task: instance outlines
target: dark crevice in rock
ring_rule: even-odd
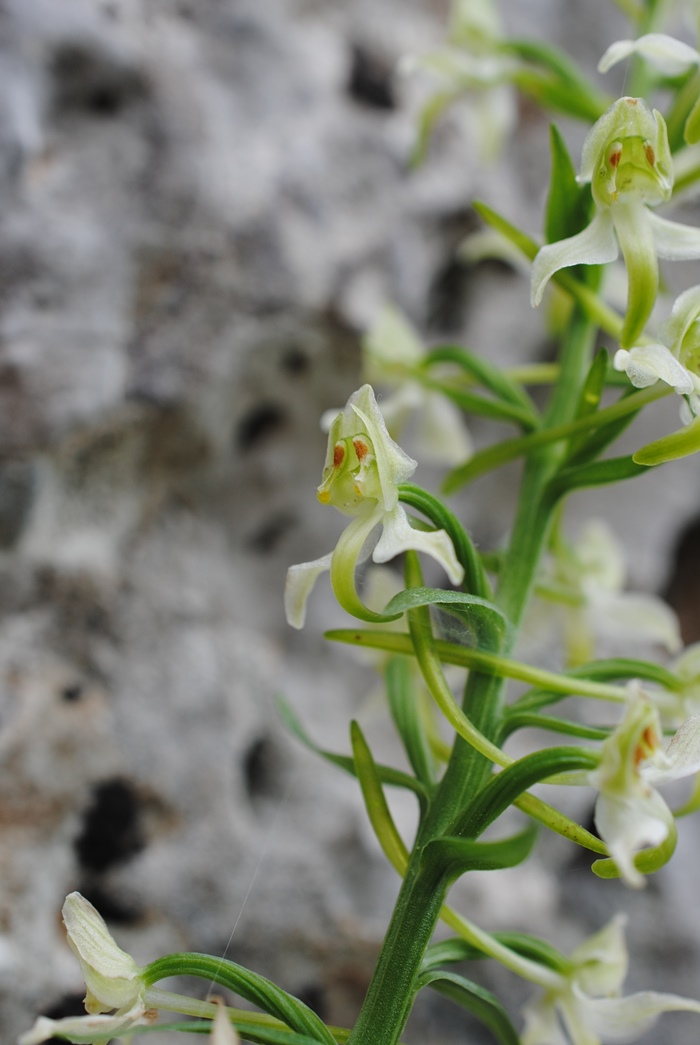
[[[285,412],[275,403],[262,403],[244,416],[239,423],[236,432],[235,441],[238,449],[245,452],[252,449],[270,435],[283,427],[286,420]]]
[[[355,101],[372,108],[389,111],[393,110],[396,105],[391,66],[385,59],[361,45],[355,44],[352,49],[352,61],[348,83],[348,93]]]
[[[246,790],[251,801],[280,796],[283,790],[280,756],[274,741],[270,737],[264,736],[258,738],[250,745],[243,758],[243,773]]]
[[[296,525],[296,517],[288,513],[279,513],[266,521],[252,534],[247,538],[246,545],[253,551],[260,554],[266,554],[275,550],[287,532]]]
[[[686,526],[677,539],[674,550],[671,577],[664,593],[666,600],[677,613],[680,623],[682,637],[685,644],[690,644],[700,640],[700,603],[697,598],[700,587],[700,518],[696,518]]]
[[[136,905],[129,900],[118,896],[111,890],[93,881],[81,882],[79,892],[96,908],[107,923],[122,925],[133,925],[139,923],[143,918],[143,911]]]
[[[76,839],[74,845],[79,863],[85,870],[100,873],[127,861],[143,849],[145,844],[141,821],[140,801],[132,786],[125,780],[116,778],[101,782],[94,790],[92,803],[85,813],[81,832]]]

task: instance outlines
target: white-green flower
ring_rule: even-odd
[[[665,122],[658,110],[651,111],[641,98],[622,97],[592,127],[584,143],[579,182],[590,182],[596,209],[594,218],[586,229],[574,236],[542,247],[535,258],[532,271],[531,294],[533,307],[540,303],[546,284],[557,271],[575,265],[605,264],[614,261],[621,250],[627,267],[628,283],[627,307],[621,342],[624,347],[632,346],[641,334],[654,306],[658,288],[658,257],[679,260],[700,257],[700,230],[661,218],[650,209],[670,199],[673,183],[673,170]]]
[[[549,612],[544,612],[542,605],[536,604],[534,616],[535,629],[539,617],[549,633],[556,617],[564,631],[567,663],[572,666],[591,660],[595,654],[595,644],[597,636],[621,645],[628,642],[661,643],[669,653],[676,653],[682,646],[678,617],[663,600],[653,595],[625,590],[626,570],[622,547],[608,526],[601,520],[591,520],[584,528],[578,540],[573,545],[560,538],[545,561],[537,590]]]
[[[660,326],[660,342],[620,350],[614,355],[614,369],[626,372],[634,386],[640,388],[649,386],[661,379],[685,399],[681,405],[681,418],[686,425],[700,414],[700,302],[700,286],[695,286],[682,293],[675,301],[670,318]]]
[[[562,978],[559,986],[551,988],[525,1009],[525,1027],[521,1040],[523,1045],[607,1045],[634,1041],[651,1028],[662,1013],[672,1011],[688,1011],[700,1013],[700,1002],[671,994],[646,991],[623,997],[619,994],[627,973],[628,957],[624,936],[625,916],[619,915],[572,952],[571,959],[571,972]]]
[[[74,892],[67,897],[62,911],[69,944],[79,961],[87,989],[85,1004],[87,1015],[55,1020],[40,1016],[32,1029],[19,1038],[19,1045],[38,1045],[55,1037],[80,1045],[107,1042],[114,1038],[128,1033],[132,1028],[152,1023],[157,1014],[147,1008],[145,996],[146,989],[141,970],[132,957],[118,947],[98,912],[81,894]]]
[[[367,610],[360,601],[355,588],[355,570],[367,538],[380,525],[383,531],[372,553],[373,562],[383,563],[408,550],[424,552],[441,563],[454,585],[462,582],[464,571],[456,556],[451,540],[444,530],[420,531],[413,528],[399,500],[399,485],[409,479],[417,465],[390,436],[370,385],[365,385],[353,394],[331,425],[322,482],[318,489],[318,499],[324,504],[330,504],[354,519],[343,532],[333,552],[317,560],[292,566],[288,571],[285,592],[285,610],[288,622],[295,628],[303,628],[307,600],[318,576],[330,569],[332,586],[340,604],[350,612],[365,620],[383,620],[383,616]]]
[[[435,84],[418,116],[419,136],[416,157],[422,156],[429,135],[436,121],[448,107],[468,95],[467,104],[460,107],[457,114],[467,125],[483,158],[488,161],[497,157],[517,121],[517,99],[511,83],[520,64],[502,49],[502,28],[494,0],[455,0],[452,7],[448,45],[423,55],[410,55],[401,64],[406,73],[427,72]]]
[[[672,690],[649,686],[647,691],[660,713],[664,725],[677,727],[692,716],[700,713],[700,643],[694,643],[687,647],[681,654],[669,664],[669,668],[681,681],[681,688]]]
[[[664,842],[673,828],[673,816],[666,803],[654,786],[693,774],[700,770],[700,715],[693,716],[680,727],[667,748],[663,747],[659,711],[637,683],[628,686],[629,697],[623,719],[603,745],[601,764],[587,778],[599,791],[595,809],[596,827],[626,883],[637,888],[645,885],[645,880],[634,864],[634,855],[645,846],[657,846]]]
[[[392,438],[398,439],[411,415],[415,415],[417,423],[416,441],[424,460],[451,466],[461,464],[472,455],[472,443],[460,412],[454,404],[441,393],[425,388],[413,374],[425,355],[425,349],[417,333],[403,315],[393,308],[388,306],[382,309],[376,321],[367,334],[363,343],[363,368],[366,379],[372,386],[390,389],[390,394],[380,398],[380,409]]]

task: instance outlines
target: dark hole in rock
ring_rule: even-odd
[[[252,551],[262,554],[270,553],[276,548],[286,533],[295,525],[296,519],[290,514],[280,513],[271,518],[249,537],[247,542],[248,546]]]
[[[308,371],[310,364],[308,357],[301,349],[295,348],[290,349],[282,356],[280,365],[283,370],[292,375],[300,375]]]
[[[126,862],[145,847],[141,823],[139,798],[128,781],[116,778],[101,782],[94,788],[93,799],[84,816],[82,829],[74,844],[78,860],[83,868],[93,872],[100,873],[115,865]]]
[[[270,798],[281,795],[282,787],[280,757],[275,744],[270,737],[260,737],[250,745],[243,758],[243,772],[245,784],[248,795],[251,800]]]
[[[323,1020],[328,1019],[328,1007],[325,992],[322,986],[317,984],[312,983],[304,986],[296,992],[296,996],[319,1016]]]
[[[81,883],[79,892],[95,907],[106,922],[121,925],[132,925],[142,920],[143,912],[132,902],[116,896],[112,890],[103,888],[100,884],[93,882]]]
[[[697,594],[700,589],[700,517],[690,522],[680,534],[675,545],[671,577],[664,594],[667,601],[678,615],[684,644],[690,644],[700,640],[700,601]]]
[[[69,703],[74,703],[79,701],[83,694],[83,686],[79,683],[74,683],[63,688],[60,695],[62,700]]]
[[[361,45],[355,44],[352,49],[352,62],[348,82],[348,93],[355,100],[367,106],[382,110],[393,110],[396,104],[391,66],[384,58],[370,51]]]
[[[14,461],[0,464],[0,548],[11,548],[16,542],[20,535],[28,515],[34,493],[34,474],[32,466],[23,462]]]
[[[79,110],[110,118],[120,112],[129,102],[145,93],[145,81],[139,70],[125,63],[121,63],[109,54],[83,41],[67,41],[58,46],[51,61],[51,70],[54,86],[54,103],[58,110]]]
[[[236,433],[236,444],[240,450],[248,451],[258,444],[271,434],[283,427],[286,419],[284,411],[275,403],[263,403],[253,409],[243,417],[238,426]]]

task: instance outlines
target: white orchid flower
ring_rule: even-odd
[[[614,356],[614,368],[619,371],[625,371],[635,387],[643,388],[662,380],[685,398],[681,406],[681,418],[686,425],[700,414],[700,377],[697,372],[700,367],[700,285],[687,290],[676,299],[670,317],[660,328],[660,343],[632,347],[629,351],[621,348]]]
[[[461,464],[470,457],[473,451],[472,443],[458,407],[441,393],[427,389],[412,375],[412,371],[425,356],[425,349],[417,333],[405,318],[394,307],[384,307],[363,342],[363,368],[367,381],[375,387],[389,387],[391,394],[380,399],[380,409],[392,438],[399,439],[410,414],[417,414],[418,428],[415,434],[422,458],[427,461],[450,466]]]
[[[592,128],[584,142],[579,182],[591,184],[596,213],[588,227],[574,236],[542,247],[535,258],[532,271],[531,296],[533,307],[540,303],[546,285],[554,274],[564,268],[579,264],[603,264],[615,261],[621,249],[627,267],[628,298],[621,343],[626,348],[637,341],[654,306],[658,288],[658,257],[679,260],[700,257],[700,230],[661,218],[650,209],[670,200],[673,183],[672,163],[665,122],[658,110],[650,111],[641,98],[623,97],[614,103]]]
[[[32,1028],[19,1038],[19,1045],[36,1045],[57,1038],[80,1045],[111,1041],[115,1037],[126,1034],[135,1027],[151,1024],[158,1014],[147,1007],[146,989],[141,970],[132,957],[118,947],[98,912],[81,894],[74,892],[67,897],[63,909],[63,918],[67,933],[67,939],[80,964],[87,988],[85,1003],[87,1016],[66,1018],[55,1020],[40,1016]]]
[[[607,72],[612,66],[633,55],[641,57],[651,64],[664,76],[673,77],[682,75],[694,67],[700,66],[700,53],[694,48],[683,42],[664,34],[653,33],[642,36],[635,40],[624,40],[613,43],[606,51],[599,63],[598,70],[602,73]],[[698,99],[687,117],[684,130],[685,141],[689,144],[693,144],[700,140],[700,97]]]
[[[537,592],[548,602],[545,624],[549,635],[554,611],[564,630],[567,661],[570,667],[593,659],[597,636],[616,643],[641,642],[661,643],[669,653],[676,653],[682,645],[677,616],[662,599],[649,594],[625,591],[626,570],[622,547],[608,526],[601,520],[591,520],[584,528],[579,539],[572,545],[559,540],[546,562]],[[536,630],[538,617],[543,617],[542,607],[538,605],[534,617]]]
[[[429,134],[438,117],[452,104],[464,99],[465,103],[456,110],[456,118],[466,126],[467,133],[476,143],[482,158],[489,163],[497,158],[517,122],[517,98],[511,83],[521,64],[503,52],[503,31],[494,0],[455,0],[452,7],[448,45],[423,55],[408,55],[401,63],[400,69],[407,74],[426,72],[437,84],[424,103],[418,117],[420,137],[416,151],[418,158],[422,155]]]
[[[399,485],[411,477],[417,465],[390,436],[370,385],[365,385],[353,394],[331,425],[322,483],[318,488],[318,499],[324,504],[331,504],[343,513],[354,517],[341,536],[333,552],[317,560],[292,566],[288,571],[285,592],[285,610],[288,622],[295,628],[303,628],[307,600],[318,576],[330,569],[332,586],[341,606],[364,620],[383,620],[382,615],[369,611],[360,601],[355,588],[354,574],[365,542],[375,528],[381,525],[382,533],[372,553],[373,562],[384,563],[408,549],[427,553],[441,564],[454,584],[462,583],[464,571],[456,556],[450,537],[444,530],[420,531],[413,528],[403,507],[399,502]]]
[[[628,957],[624,934],[625,916],[617,915],[608,925],[585,941],[571,954],[571,972],[562,978],[560,986],[548,989],[540,998],[525,1008],[525,1027],[521,1039],[523,1045],[607,1045],[634,1041],[651,1028],[661,1014],[671,1011],[687,1011],[700,1013],[700,1003],[677,995],[646,991],[623,997],[619,994],[627,973]]]
[[[675,659],[669,665],[669,670],[681,680],[681,687],[674,690],[648,687],[647,693],[659,711],[664,724],[677,727],[693,715],[700,713],[700,643],[694,643],[689,646]]]
[[[640,888],[646,881],[634,864],[634,854],[644,846],[657,846],[665,841],[674,825],[673,816],[666,803],[653,786],[692,775],[700,770],[700,715],[693,716],[682,725],[664,751],[659,713],[637,682],[628,687],[629,696],[623,719],[603,745],[601,764],[588,775],[588,781],[599,789],[595,810],[596,827],[623,879],[630,887]]]

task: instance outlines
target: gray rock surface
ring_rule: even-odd
[[[175,948],[227,953],[303,995],[335,1023],[352,1022],[397,888],[368,828],[355,784],[298,748],[280,725],[274,699],[283,692],[321,745],[345,751],[348,718],[359,713],[378,749],[392,752],[391,732],[366,666],[320,643],[320,630],[344,619],[322,582],[314,596],[305,633],[288,632],[280,595],[286,567],[332,549],[343,521],[314,502],[325,442],[317,423],[323,409],[342,404],[359,382],[359,333],[385,299],[397,302],[429,335],[455,334],[506,362],[543,356],[541,317],[528,311],[526,281],[492,265],[466,270],[454,264],[455,246],[473,223],[468,201],[481,194],[537,231],[546,180],[547,123],[523,108],[503,166],[486,168],[457,114],[439,129],[425,167],[408,171],[417,87],[392,72],[401,55],[441,41],[447,5],[426,0],[333,0],[6,0],[0,7],[0,969],[0,1040],[10,1043],[39,1013],[64,1014],[81,999],[81,979],[57,919],[64,894],[78,887],[101,908],[122,945],[143,962]],[[572,947],[623,902],[635,911],[631,934],[648,985],[696,994],[699,931],[686,876],[699,841],[686,830],[687,854],[640,898],[591,881],[588,871],[549,846],[558,876],[536,862],[529,876],[502,884],[477,876],[461,895],[483,911],[486,924],[534,928]],[[698,509],[697,463],[616,495],[605,507],[627,535],[633,585],[657,589],[668,581],[677,534]],[[614,16],[592,19],[589,4],[503,3],[513,29],[574,40],[593,62],[619,26]],[[497,476],[462,503],[478,541],[495,546],[508,527],[512,483]],[[430,1003],[417,1015],[410,1040],[463,1041],[464,1021]],[[685,983],[668,958],[683,953]],[[409,824],[413,811],[398,804],[398,820]],[[653,931],[662,911],[667,933]],[[476,424],[477,442],[491,430]]]

